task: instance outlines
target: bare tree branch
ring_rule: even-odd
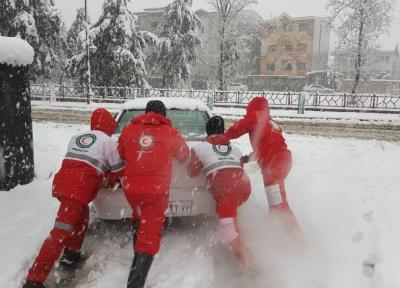
[[[241,12],[253,4],[257,4],[259,0],[210,0],[209,3],[216,11],[218,15],[219,25],[219,44],[220,54],[218,66],[217,78],[219,82],[219,89],[223,91],[226,87],[227,72],[231,63],[236,61],[238,57],[235,47],[234,34],[235,26],[235,22]]]
[[[381,35],[387,33],[393,18],[393,12],[394,0],[328,0],[327,9],[330,13],[332,18],[336,23],[336,29],[338,40],[339,50],[347,56],[349,63],[352,63],[352,69],[354,73],[354,85],[351,93],[356,93],[362,74],[363,66],[365,66],[378,47],[378,40]]]

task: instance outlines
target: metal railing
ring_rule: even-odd
[[[299,111],[310,110],[360,111],[400,112],[400,95],[378,94],[349,94],[341,92],[325,92],[321,93],[262,91],[228,91],[206,90],[184,90],[162,89],[153,88],[149,89],[145,89],[130,87],[115,87],[93,86],[90,94],[86,86],[78,86],[39,84],[32,83],[30,87],[32,100],[37,100],[79,102],[85,102],[122,103],[130,99],[150,97],[181,97],[197,99],[209,104],[224,107],[244,107],[256,96],[261,96],[267,98],[271,107],[285,109],[298,109]]]

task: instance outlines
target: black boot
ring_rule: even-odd
[[[135,219],[131,225],[131,228],[133,236],[133,247],[135,246],[136,240],[137,235],[136,237],[136,235],[139,228],[139,220],[137,219],[136,221]]]
[[[151,255],[146,254],[136,253],[134,257],[132,265],[130,271],[128,281],[127,288],[143,288],[144,286],[147,275],[150,268],[153,260],[153,256]]]
[[[75,251],[65,248],[62,256],[59,262],[62,265],[68,267],[72,267],[86,259],[85,258],[84,253],[80,251]]]
[[[26,282],[23,286],[22,288],[46,288],[42,283],[31,281],[26,281]]]

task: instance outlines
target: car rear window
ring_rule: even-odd
[[[167,116],[172,122],[173,126],[177,128],[182,135],[187,137],[192,136],[198,136],[206,134],[206,123],[209,119],[208,113],[201,111],[186,110],[176,109],[172,109],[167,111]],[[118,124],[116,134],[120,133],[124,126],[125,126],[130,122],[132,118],[145,113],[145,110],[136,110],[125,110],[121,116],[118,120]]]

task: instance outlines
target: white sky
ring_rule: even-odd
[[[260,2],[253,7],[263,18],[268,18],[272,16],[277,16],[284,12],[285,12],[292,16],[327,16],[327,13],[325,9],[326,1],[324,0],[267,0],[258,0]],[[381,47],[388,49],[393,49],[396,44],[400,44],[400,0],[395,0],[396,2],[394,17],[390,34],[390,36],[384,36],[381,40]],[[68,28],[71,25],[75,17],[77,9],[84,6],[84,0],[55,0],[57,6],[60,10],[65,20]],[[159,7],[165,6],[173,0],[131,0],[131,7],[133,12],[142,11],[144,8]],[[96,20],[100,15],[103,2],[102,0],[88,0],[89,13],[92,19]],[[202,8],[208,10],[210,10],[209,0],[194,0],[194,9]]]

